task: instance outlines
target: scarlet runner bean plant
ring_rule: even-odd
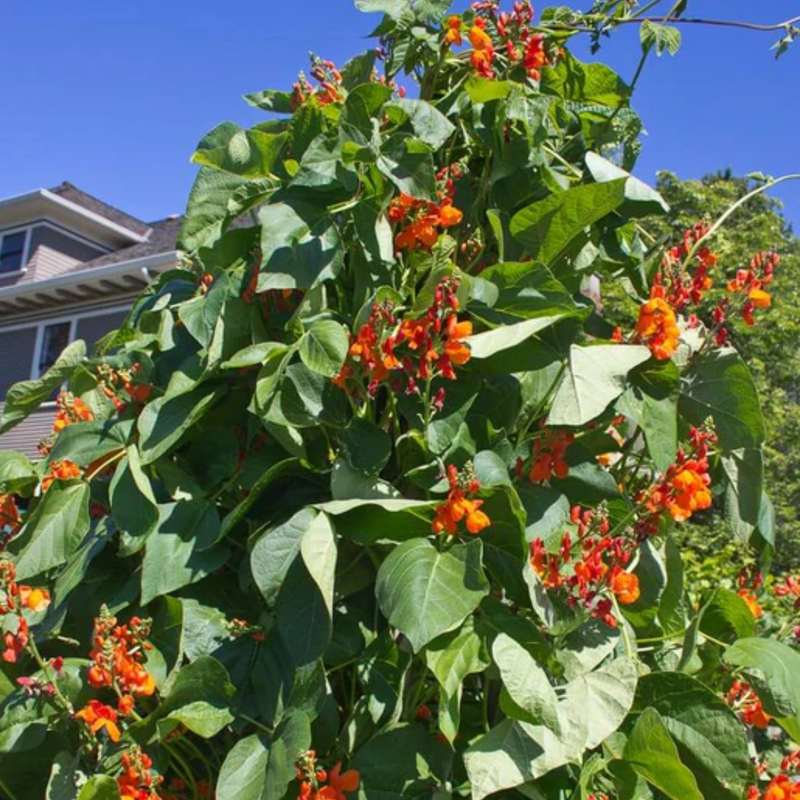
[[[754,325],[768,310],[777,254],[760,252],[749,264],[726,264],[714,254],[715,220],[699,220],[677,244],[652,240],[647,220],[667,210],[659,194],[631,175],[641,128],[626,83],[606,66],[572,56],[563,9],[536,14],[524,0],[506,9],[486,0],[457,15],[439,0],[358,0],[362,9],[386,12],[375,32],[379,45],[341,67],[317,57],[292,89],[246,96],[268,119],[247,131],[228,121],[204,136],[193,158],[200,166],[181,231],[182,265],[160,276],[136,302],[124,325],[88,355],[82,342],[70,345],[47,375],[9,390],[2,430],[9,430],[61,387],[53,429],[36,464],[17,453],[0,453],[2,679],[0,683],[0,794],[12,800],[44,796],[52,800],[357,800],[500,796],[560,800],[779,800],[796,797],[800,713],[799,580],[764,581],[775,541],[762,467],[763,424],[749,368],[727,341],[731,325]],[[722,508],[735,538],[758,561],[733,590],[700,594],[684,583],[682,555],[672,532]],[[620,283],[641,307],[635,326],[616,330],[603,319],[602,288]]]

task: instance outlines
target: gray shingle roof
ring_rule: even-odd
[[[170,252],[175,250],[180,226],[182,221],[181,217],[171,217],[152,223],[146,228],[150,231],[147,241],[117,250],[103,255],[84,263],[78,264],[70,269],[70,273],[82,272],[109,265]]]
[[[119,225],[139,235],[145,235],[150,228],[146,223],[98,199],[79,189],[71,183],[64,181],[60,185],[49,190],[52,193],[58,195],[64,199],[82,207]]]

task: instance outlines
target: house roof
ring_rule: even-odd
[[[68,270],[69,273],[87,272],[98,268],[175,251],[178,235],[182,220],[178,215],[151,223],[146,227],[149,232],[146,241],[116,250],[83,263],[77,264]]]
[[[140,235],[146,235],[149,229],[148,224],[93,196],[79,189],[72,183],[65,181],[59,185],[49,190],[53,194],[60,196],[60,197]]]

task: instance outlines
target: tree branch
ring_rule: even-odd
[[[800,15],[779,23],[763,25],[747,22],[698,18],[685,18],[665,16],[649,16],[647,17],[636,17],[616,19],[612,21],[610,27],[626,24],[641,24],[647,22],[662,24],[689,24],[736,28],[764,32],[783,30],[790,31],[800,23]],[[590,26],[575,26],[558,23],[551,28],[580,32],[590,32],[597,29]]]

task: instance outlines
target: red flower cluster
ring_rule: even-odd
[[[418,249],[430,250],[437,241],[442,230],[453,227],[461,223],[464,214],[452,205],[451,197],[444,197],[438,204],[431,201],[416,198],[404,193],[390,201],[388,215],[391,223],[402,228],[395,236],[394,243],[397,251],[412,251]]]
[[[749,684],[739,680],[735,680],[725,697],[726,703],[740,716],[744,723],[764,730],[771,720],[771,716],[765,712],[760,700],[757,695]]]
[[[52,461],[49,470],[42,480],[42,492],[46,492],[55,480],[62,480],[64,481],[81,478],[81,470],[76,464],[67,459]]]
[[[142,368],[140,364],[136,363],[126,370],[115,370],[105,364],[98,366],[98,375],[103,393],[110,399],[119,414],[124,411],[129,403],[144,404],[150,398],[153,388],[151,384],[141,382],[136,380],[136,376],[140,373]],[[121,397],[120,392],[124,392],[127,398]]]
[[[562,430],[546,429],[542,422],[543,435],[534,440],[532,458],[528,466],[521,457],[517,462],[517,474],[520,480],[527,466],[528,470],[528,479],[533,483],[542,483],[550,480],[554,477],[559,478],[564,478],[568,475],[569,467],[565,460],[566,451],[574,441],[574,435],[568,431]]]
[[[293,90],[291,102],[293,109],[299,108],[313,97],[322,105],[327,105],[344,101],[346,93],[342,83],[342,76],[340,72],[332,61],[322,59],[317,56],[312,56],[311,76],[320,84],[317,88],[313,87],[303,73],[299,75],[298,80],[293,86]]]
[[[491,525],[491,520],[480,508],[483,504],[482,500],[474,499],[474,495],[480,490],[480,486],[474,475],[471,464],[469,464],[461,474],[454,465],[447,465],[447,476],[450,489],[446,502],[436,507],[436,515],[432,524],[432,531],[437,534],[445,533],[451,537],[458,532],[458,524],[464,519],[467,530],[474,535]]]
[[[81,398],[75,397],[72,393],[62,390],[59,395],[56,401],[57,407],[53,428],[54,433],[58,433],[69,425],[94,419],[94,415]]]
[[[531,79],[539,81],[541,74],[541,68],[553,63],[547,51],[543,35],[531,31],[534,15],[533,5],[527,0],[519,0],[515,2],[511,13],[500,12],[498,0],[488,0],[472,4],[472,10],[477,14],[467,36],[473,49],[470,55],[470,62],[476,74],[490,79],[495,77],[496,44],[504,47],[508,64],[512,66],[521,63]],[[448,18],[444,38],[445,45],[459,45],[463,43],[461,18],[455,15]]]
[[[105,731],[111,741],[115,743],[121,739],[121,733],[117,724],[118,714],[113,708],[95,699],[91,699],[84,708],[75,713],[75,718],[83,722],[88,726],[90,734],[95,737],[100,732]]]
[[[709,427],[690,428],[690,453],[681,447],[677,454],[675,463],[671,465],[658,483],[649,489],[642,498],[650,514],[638,522],[640,533],[644,538],[657,532],[659,519],[665,510],[676,522],[685,522],[697,511],[709,508],[712,503],[712,495],[709,487],[711,482],[708,457],[710,446],[716,443],[716,435]]]
[[[121,755],[123,771],[117,778],[117,783],[122,800],[161,800],[161,796],[157,790],[164,778],[154,775],[152,771],[153,764],[152,759],[135,746]]]
[[[153,695],[156,689],[154,677],[143,667],[146,651],[152,648],[146,640],[150,634],[151,626],[150,620],[144,620],[134,616],[127,625],[117,625],[117,620],[103,605],[99,616],[95,619],[93,643],[94,647],[90,654],[90,659],[94,662],[87,672],[87,682],[96,688],[111,687],[120,695]],[[133,706],[133,697],[128,702]]]
[[[638,577],[625,571],[631,560],[636,545],[628,538],[609,536],[610,527],[607,515],[602,509],[596,512],[591,510],[582,511],[578,505],[571,509],[571,521],[576,528],[576,537],[574,541],[570,531],[564,532],[558,554],[548,552],[542,539],[536,538],[531,543],[530,561],[533,568],[548,590],[565,590],[567,604],[573,608],[580,604],[591,611],[593,617],[601,619],[610,627],[617,627],[617,621],[612,612],[613,605],[610,599],[601,595],[608,590],[623,604],[632,604],[638,600],[640,593]]]
[[[0,617],[12,616],[13,620],[7,625],[4,621],[3,648],[2,659],[9,663],[16,663],[30,641],[28,622],[23,614],[25,610],[36,614],[45,610],[50,605],[50,593],[46,590],[16,583],[15,565],[10,561],[2,560],[0,564]]]
[[[16,502],[15,496],[10,494],[0,494],[0,552],[4,549],[9,541],[19,532],[22,524],[20,512]]]
[[[357,791],[360,784],[360,776],[358,771],[353,769],[341,772],[342,765],[340,761],[328,772],[318,765],[315,751],[309,750],[301,755],[295,764],[297,778],[300,782],[300,788],[298,800],[348,800],[345,793]]]
[[[755,254],[752,259],[747,269],[739,269],[734,277],[727,285],[728,292],[741,294],[746,298],[740,310],[741,315],[748,326],[752,326],[756,323],[753,314],[755,310],[768,308],[771,304],[771,297],[763,287],[771,283],[774,276],[774,269],[780,264],[780,258],[777,253],[769,251]]]
[[[470,358],[470,350],[463,340],[472,334],[472,323],[464,321],[459,322],[456,312],[460,306],[456,294],[459,284],[458,279],[448,278],[436,287],[433,302],[423,318],[398,320],[395,316],[393,303],[387,302],[374,304],[368,320],[351,339],[348,360],[334,379],[334,383],[352,394],[358,394],[358,386],[354,380],[359,373],[368,383],[367,393],[374,397],[380,383],[388,379],[392,372],[403,372],[406,378],[405,392],[409,394],[420,393],[418,381],[427,382],[440,376],[448,380],[456,380],[455,366],[464,365]],[[440,411],[445,399],[444,389],[440,389],[438,395],[432,401],[435,408]],[[396,391],[400,390],[400,383],[391,387]]]

